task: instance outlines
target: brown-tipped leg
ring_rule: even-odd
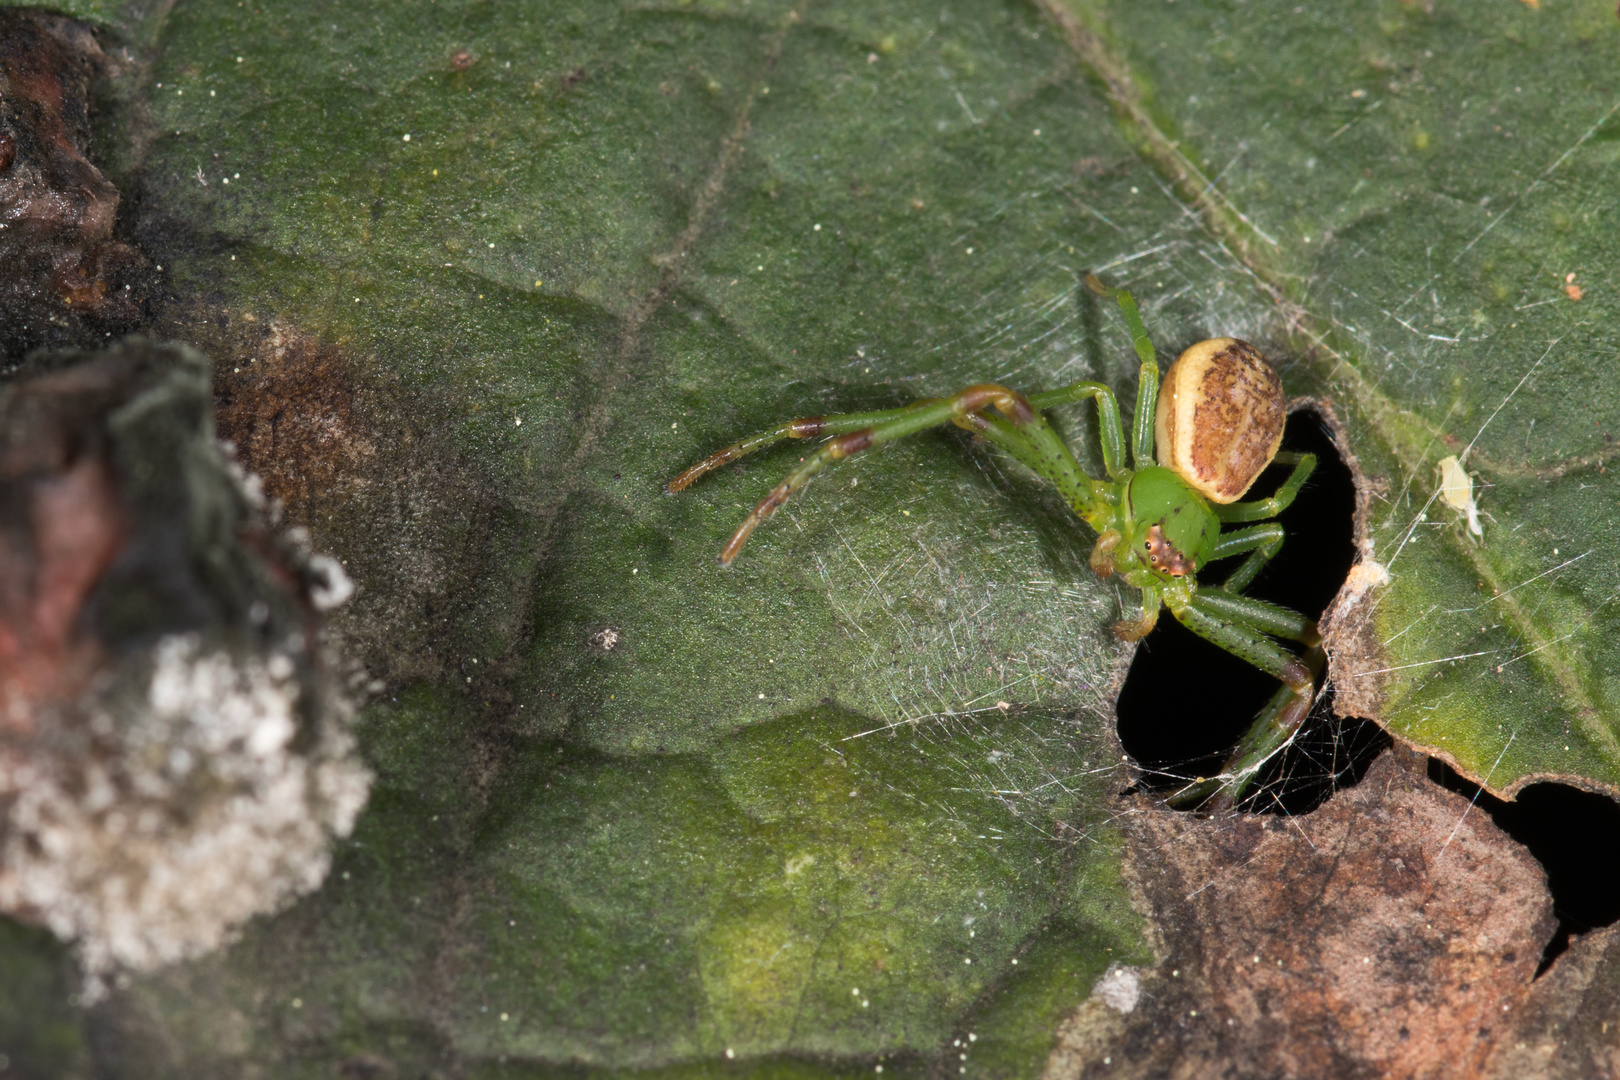
[[[772,430],[731,445],[713,454],[685,470],[666,484],[664,490],[667,495],[682,491],[707,474],[730,462],[785,439],[813,438],[822,434],[826,426],[825,417],[815,416],[790,420]]]
[[[741,455],[732,452],[734,448],[727,448],[688,468],[666,483],[663,490],[666,495],[672,495],[683,491],[703,476]]]
[[[992,405],[1015,424],[1022,425],[1030,423],[1035,418],[1035,410],[1023,395],[996,384],[979,384],[965,389],[952,396],[950,400],[956,408],[959,415],[977,412]]]
[[[794,489],[789,482],[784,482],[772,490],[767,496],[748,516],[726,544],[719,558],[721,566],[729,566],[733,561],[757,526],[773,513],[788,499]]]
[[[1089,566],[1099,578],[1106,579],[1112,576],[1116,571],[1112,551],[1122,539],[1120,531],[1109,529],[1100,534],[1089,556]]]
[[[1157,606],[1150,610],[1145,608],[1139,620],[1121,620],[1114,623],[1112,627],[1114,633],[1121,641],[1132,642],[1139,641],[1155,628],[1159,612]]]
[[[729,566],[756,527],[777,510],[795,492],[805,485],[813,475],[829,462],[834,462],[869,448],[874,443],[874,429],[870,427],[835,437],[827,441],[811,459],[793,472],[757,506],[734,534],[721,553],[720,562],[722,566]]]
[[[722,565],[730,565],[755,528],[825,466],[871,448],[994,406],[1016,425],[1030,425],[1038,416],[1026,398],[1001,386],[985,384],[970,387],[947,399],[929,399],[904,408],[871,414],[851,414],[830,418],[811,417],[790,422],[768,432],[722,450],[680,474],[666,486],[670,492],[679,491],[709,471],[736,458],[786,438],[804,438],[825,433],[830,425],[843,430],[826,441],[761,502],[733,535],[720,556]]]
[[[1297,694],[1305,697],[1307,710],[1314,688],[1314,673],[1303,659],[1296,658],[1287,664],[1281,674],[1281,680]]]
[[[670,495],[683,491],[708,473],[742,456],[746,451],[739,449],[741,444],[735,444],[713,454],[683,471],[665,484],[664,489],[665,494]]]
[[[764,504],[754,510],[728,541],[719,558],[720,566],[727,567],[732,563],[751,534],[761,521],[775,509],[775,505],[780,505],[780,499],[776,504],[771,506],[769,510],[764,509]]]

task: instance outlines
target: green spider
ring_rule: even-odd
[[[1214,796],[1231,803],[1241,798],[1264,762],[1289,741],[1309,711],[1322,658],[1316,623],[1298,612],[1242,594],[1285,540],[1283,526],[1270,521],[1293,501],[1316,466],[1315,455],[1278,453],[1286,409],[1277,373],[1250,344],[1227,337],[1201,342],[1186,350],[1167,373],[1163,395],[1153,348],[1131,293],[1107,288],[1091,274],[1085,280],[1096,293],[1118,300],[1141,362],[1132,433],[1132,463],[1126,467],[1120,410],[1112,390],[1098,382],[1082,382],[1027,397],[995,384],[973,385],[951,396],[878,412],[794,419],[719,451],[682,472],[665,486],[673,494],[728,462],[788,439],[830,437],[760,503],[726,544],[719,561],[729,566],[754,529],[823,468],[843,458],[949,422],[980,435],[1051,483],[1097,537],[1089,562],[1102,579],[1117,575],[1141,592],[1141,615],[1113,626],[1122,640],[1137,641],[1152,629],[1163,606],[1188,629],[1279,680],[1283,684],[1234,750],[1221,777],[1200,778],[1170,797],[1176,804],[1193,805]],[[1097,403],[1105,480],[1088,476],[1042,414],[1045,409],[1089,399]],[[1295,466],[1274,495],[1254,501],[1238,501],[1272,461]],[[1198,575],[1210,563],[1248,554],[1219,586],[1199,586]],[[1298,642],[1306,651],[1298,655],[1272,639]]]

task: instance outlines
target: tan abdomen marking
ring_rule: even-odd
[[[1156,450],[1159,463],[1174,470],[1204,496],[1219,504],[1239,500],[1276,455],[1286,417],[1280,376],[1251,344],[1232,338],[1216,338],[1197,343],[1184,352],[1166,374],[1156,410]]]

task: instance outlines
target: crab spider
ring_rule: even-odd
[[[1302,614],[1243,594],[1284,541],[1284,529],[1272,519],[1293,501],[1316,466],[1314,455],[1278,453],[1286,411],[1279,377],[1251,344],[1227,337],[1200,342],[1186,350],[1166,374],[1162,393],[1155,353],[1132,296],[1086,275],[1089,288],[1118,300],[1141,362],[1128,462],[1119,404],[1110,388],[1090,381],[1026,396],[998,385],[977,384],[950,396],[883,411],[794,419],[721,450],[672,478],[665,491],[677,493],[720,466],[787,439],[828,438],[756,506],[725,546],[719,560],[729,566],[756,527],[821,470],[845,458],[948,422],[974,432],[1046,479],[1098,537],[1090,555],[1090,568],[1103,579],[1117,576],[1141,593],[1140,615],[1114,623],[1121,640],[1137,641],[1151,631],[1163,607],[1193,632],[1276,678],[1283,685],[1254,721],[1218,778],[1200,778],[1172,796],[1173,803],[1194,804],[1213,796],[1233,803],[1242,797],[1263,764],[1291,738],[1311,708],[1322,656],[1316,623]],[[1045,409],[1089,400],[1097,405],[1104,479],[1087,475],[1043,415]],[[1270,498],[1239,501],[1271,462],[1294,465],[1291,473]],[[1198,579],[1207,564],[1246,555],[1218,586],[1201,586]],[[1278,640],[1299,643],[1303,653],[1284,648]]]

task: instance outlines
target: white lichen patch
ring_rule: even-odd
[[[330,863],[330,839],[348,834],[366,798],[371,776],[356,756],[344,706],[333,697],[311,707],[316,678],[290,654],[237,657],[223,649],[203,649],[193,634],[163,638],[150,653],[148,675],[136,692],[98,693],[54,718],[56,736],[25,747],[0,745],[0,807],[7,808],[0,840],[0,909],[44,923],[61,938],[77,941],[94,994],[101,975],[120,967],[143,971],[220,947],[249,917],[273,911],[321,884]]]

